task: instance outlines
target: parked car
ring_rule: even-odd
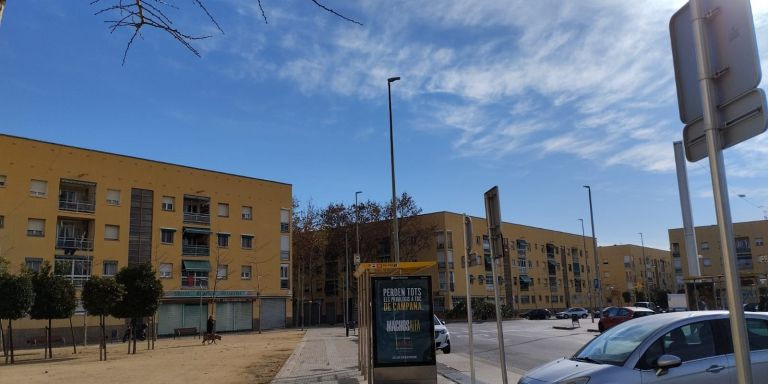
[[[642,317],[655,314],[655,312],[647,308],[641,307],[612,307],[601,317],[598,323],[598,331],[603,332],[619,324],[635,318]]]
[[[640,307],[647,308],[659,314],[660,310],[653,302],[649,302],[645,301],[647,302],[636,302],[634,306],[636,307]]]
[[[558,359],[529,371],[519,380],[517,384],[564,383],[585,383],[594,384],[617,383],[627,384],[684,383],[737,383],[728,311],[698,311],[694,312],[676,312],[644,317],[621,324],[594,338],[571,357]],[[745,313],[747,333],[751,353],[751,370],[754,383],[763,382],[768,375],[768,313]]]
[[[603,315],[604,314],[612,308],[615,308],[611,306],[607,307],[605,307],[601,310],[603,311],[595,310],[592,312],[594,317],[597,318],[601,318],[601,311]]]
[[[451,352],[450,334],[444,322],[439,320],[437,316],[434,316],[434,328],[435,348],[443,351],[443,353],[447,354]]]
[[[545,309],[534,309],[529,311],[522,314],[521,317],[522,317],[529,320],[534,320],[538,319],[541,320],[549,319],[551,317],[551,313],[549,310]]]
[[[564,311],[556,313],[556,318],[561,319],[568,319],[575,315],[581,318],[588,318],[588,312],[585,308],[579,307],[573,307],[575,308],[570,308]]]

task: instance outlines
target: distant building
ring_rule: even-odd
[[[638,293],[645,297],[645,301],[657,301],[652,292],[657,291],[675,293],[675,286],[671,256],[669,251],[627,244],[623,245],[603,246],[599,248],[598,252],[601,262],[600,271],[603,278],[602,285],[603,295],[606,300],[606,305],[619,306],[631,305],[638,301]],[[625,292],[629,293],[629,302],[625,301]]]
[[[473,235],[470,254],[469,283],[472,298],[493,301],[493,285],[499,284],[501,301],[523,311],[536,308],[559,310],[575,306],[588,307],[597,305],[591,282],[594,278],[594,258],[592,254],[592,237],[510,223],[502,223],[503,242],[502,253],[497,261],[497,280],[492,278],[490,246],[487,236],[487,222],[484,218],[472,217]],[[438,314],[447,311],[460,302],[466,300],[465,249],[463,215],[449,212],[437,212],[414,217],[421,226],[434,229],[432,241],[415,255],[401,254],[401,260],[416,261],[437,261],[438,269],[423,272],[433,276],[433,307]],[[295,291],[295,301],[304,302],[306,324],[318,322],[337,323],[343,322],[344,258],[342,251],[340,261],[337,256],[317,255],[325,260],[315,262],[319,269],[295,278],[303,280],[303,297],[300,288]],[[362,254],[362,262],[388,262],[388,255],[374,255]],[[352,302],[355,297],[355,281],[350,284]],[[294,271],[307,271],[294,264]],[[354,243],[354,232],[351,232],[350,245]],[[301,318],[298,312],[294,318]]]
[[[56,274],[66,277],[78,288],[92,275],[111,276],[124,266],[136,263],[151,263],[163,283],[165,293],[158,311],[159,334],[172,334],[175,328],[203,326],[208,313],[217,317],[217,331],[254,329],[283,327],[292,321],[290,266],[291,259],[290,222],[292,199],[292,185],[5,135],[0,136],[0,256],[10,260],[14,274],[22,267],[38,269],[45,260],[54,266]],[[41,335],[42,321],[22,320],[13,324],[21,335],[13,338],[23,344],[25,335]],[[83,313],[82,308],[73,320],[82,338]],[[109,324],[115,331],[124,329],[123,320],[110,319]],[[68,320],[53,322],[55,332],[70,325]],[[88,317],[87,322],[93,328],[99,323],[97,317]],[[215,305],[210,304],[214,282],[216,286]]]
[[[695,232],[698,250],[697,254],[701,274],[698,278],[690,275],[686,258],[687,252],[685,246],[684,232],[682,228],[669,229],[669,239],[674,265],[677,288],[687,293],[689,306],[693,307],[692,303],[698,303],[703,297],[708,309],[727,308],[723,262],[719,231],[716,225],[695,227]],[[758,303],[761,296],[768,294],[768,249],[765,245],[765,240],[768,236],[768,220],[733,223],[736,263],[742,289],[742,299],[744,303]]]

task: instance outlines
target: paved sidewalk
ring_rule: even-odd
[[[469,357],[455,353],[449,354],[443,354],[438,352],[437,359],[438,373],[457,383],[471,383],[471,375]],[[475,371],[475,383],[480,384],[491,384],[502,383],[501,372],[499,367],[486,363],[479,359],[475,359],[474,365]],[[520,371],[514,372],[508,368],[507,373],[508,383],[517,383],[524,372]]]
[[[344,328],[340,327],[309,328],[302,340],[271,383],[276,384],[299,383],[331,383],[354,384],[366,382],[358,370],[358,363],[357,336],[352,334],[346,338]],[[438,374],[438,384],[444,384],[452,383],[454,382]]]

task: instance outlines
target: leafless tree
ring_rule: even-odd
[[[194,54],[199,57],[201,53],[191,44],[195,41],[209,38],[213,35],[188,33],[173,24],[173,19],[169,16],[171,10],[180,10],[177,6],[165,0],[92,0],[92,6],[97,4],[101,7],[94,15],[111,15],[110,19],[103,21],[108,24],[111,34],[119,28],[127,28],[133,32],[125,48],[122,61],[124,65],[129,50],[136,38],[142,36],[142,28],[156,29],[165,32]],[[202,0],[189,0],[195,7],[199,9],[223,35],[224,31]],[[362,26],[360,22],[350,18],[322,4],[317,0],[308,0],[323,10],[344,20]],[[268,24],[268,19],[261,0],[257,0],[264,23]],[[0,21],[2,16],[2,10],[6,0],[0,0]]]

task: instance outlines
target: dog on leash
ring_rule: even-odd
[[[205,344],[207,341],[209,345],[211,343],[212,343],[216,344],[216,340],[221,340],[221,336],[217,334],[209,333],[204,335],[202,343]]]

